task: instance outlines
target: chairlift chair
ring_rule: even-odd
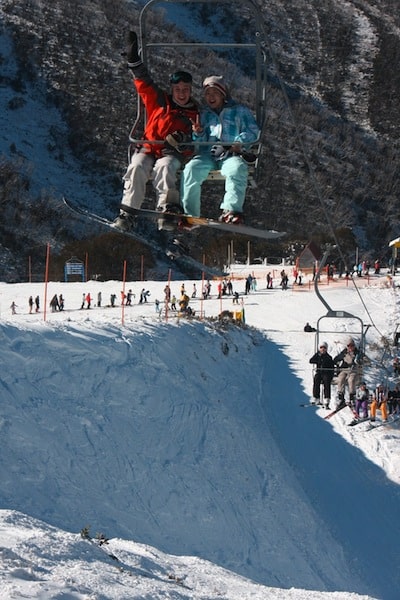
[[[334,335],[350,336],[356,338],[358,347],[362,355],[365,355],[365,341],[367,332],[370,326],[369,324],[365,324],[361,318],[345,310],[338,310],[332,309],[326,300],[321,294],[318,285],[320,274],[326,263],[327,258],[332,249],[329,247],[321,260],[314,282],[314,289],[317,296],[327,309],[327,313],[319,318],[317,322],[315,337],[315,352],[317,352],[323,339]],[[336,319],[336,323],[344,324],[343,332],[333,327],[333,323]],[[361,369],[360,376],[363,377],[363,364],[360,364]],[[335,384],[335,378],[332,383]]]
[[[266,38],[263,28],[263,16],[254,0],[241,0],[236,6],[229,0],[149,0],[140,12],[139,21],[139,43],[143,62],[151,68],[151,54],[162,49],[172,49],[183,52],[194,51],[201,52],[205,51],[238,53],[246,51],[252,55],[254,61],[250,69],[246,64],[247,71],[254,76],[254,105],[252,109],[260,129],[260,136],[252,145],[251,151],[257,156],[256,162],[249,166],[249,183],[252,187],[256,187],[258,170],[266,119],[266,94],[267,72]],[[171,5],[212,5],[214,11],[220,5],[229,5],[230,16],[245,20],[251,29],[251,40],[243,42],[217,39],[210,41],[197,40],[181,42],[169,38],[161,41],[154,41],[149,32],[149,23],[150,17],[157,10],[163,9],[168,11]],[[146,140],[138,136],[142,124],[146,122],[146,115],[142,101],[138,95],[136,117],[129,135],[129,160],[134,148],[146,142],[157,143],[163,143],[162,141]],[[224,180],[220,171],[211,171],[207,180]],[[195,73],[195,78],[202,81],[210,72]],[[201,145],[213,146],[213,142],[200,142]],[[158,37],[163,33],[157,30]]]

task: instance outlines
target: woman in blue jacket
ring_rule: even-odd
[[[211,170],[220,170],[225,179],[225,193],[219,208],[223,209],[219,220],[231,223],[238,223],[243,222],[243,211],[248,175],[248,164],[241,156],[243,150],[258,139],[260,131],[256,121],[250,110],[246,106],[236,103],[228,94],[227,86],[221,76],[210,76],[204,80],[203,85],[206,107],[200,111],[200,123],[193,124],[193,137],[195,141],[206,142],[215,142],[211,145],[199,145],[199,153],[186,164],[181,179],[181,201],[186,215],[201,216],[201,186]]]

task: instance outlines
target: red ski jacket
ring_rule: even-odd
[[[141,65],[140,69],[135,75],[134,84],[146,110],[147,119],[144,134],[144,140],[165,140],[167,135],[176,131],[183,131],[188,137],[188,141],[192,139],[192,121],[195,121],[198,114],[198,106],[192,98],[184,108],[173,102],[172,96],[168,94],[157,85],[153,81],[144,65]],[[165,154],[166,148],[164,144],[153,144],[149,143],[143,145],[146,149],[146,153],[152,153],[158,158]],[[173,153],[186,159],[190,157],[193,153],[193,147],[190,145],[185,147],[181,153]],[[170,147],[167,151],[171,151]]]

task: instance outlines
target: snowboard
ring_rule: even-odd
[[[124,231],[114,226],[113,221],[99,215],[81,207],[73,203],[63,196],[64,205],[71,211],[82,218],[93,221],[109,229],[115,233],[121,234],[136,240],[142,243],[156,252],[163,255],[179,267],[196,270],[200,273],[204,273],[211,277],[223,277],[227,273],[221,269],[205,265],[199,261],[184,253],[184,245],[178,240],[172,240],[168,247],[163,248],[155,241],[134,229],[128,231]],[[157,213],[159,217],[161,213]]]
[[[132,216],[145,217],[153,220],[157,220],[161,217],[166,218],[172,222],[176,222],[178,230],[180,222],[185,222],[194,229],[198,227],[205,227],[218,230],[229,233],[234,233],[262,239],[272,240],[282,238],[286,233],[273,230],[265,230],[256,228],[242,224],[235,224],[227,223],[205,217],[195,217],[183,214],[172,213],[140,208],[138,209],[123,204],[119,207]]]

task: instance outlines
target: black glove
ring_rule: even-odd
[[[255,163],[257,160],[257,155],[252,153],[245,150],[242,150],[241,155],[242,158],[246,163],[251,164]]]
[[[188,141],[187,137],[189,137],[182,131],[177,130],[179,131],[175,131],[172,133],[167,135],[165,139],[166,144],[170,146],[178,151],[180,151],[179,146],[184,143]]]
[[[142,62],[139,55],[138,44],[138,40],[136,32],[130,30],[128,38],[128,44],[126,50],[122,55],[127,57],[128,66],[129,68],[136,66]]]

